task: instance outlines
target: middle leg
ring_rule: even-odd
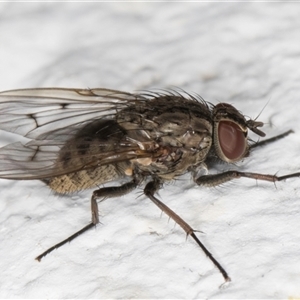
[[[164,212],[172,219],[186,232],[187,236],[190,235],[196,242],[201,248],[204,252],[219,270],[223,276],[226,282],[231,281],[231,280],[226,271],[207,249],[203,244],[197,237],[195,234],[196,231],[178,215],[173,211],[166,205],[154,196],[155,192],[159,189],[161,183],[157,180],[156,180],[149,182],[146,186],[144,190],[145,195],[151,200]]]

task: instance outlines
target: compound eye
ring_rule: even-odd
[[[218,128],[218,139],[219,145],[226,161],[236,161],[244,157],[247,149],[247,144],[246,133],[242,131],[240,127],[236,123],[229,121],[220,121]]]

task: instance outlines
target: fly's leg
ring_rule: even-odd
[[[280,181],[291,178],[300,177],[300,172],[289,174],[282,176],[280,176],[265,174],[247,172],[243,172],[232,170],[231,171],[227,171],[222,173],[209,175],[200,176],[200,177],[194,179],[194,180],[198,185],[211,186],[215,186],[231,180],[241,178],[241,177],[250,178],[258,180],[262,180],[266,181],[275,182]]]
[[[271,143],[281,139],[287,136],[292,133],[294,133],[294,131],[293,130],[289,130],[281,134],[271,138],[260,141],[254,144],[249,147],[250,149],[250,150],[254,148],[264,146]]]
[[[195,230],[188,224],[179,216],[167,206],[162,202],[154,196],[155,192],[160,188],[160,183],[157,179],[153,181],[149,182],[146,186],[144,190],[145,195],[151,200],[165,213],[172,219],[186,232],[187,236],[190,235],[196,242],[213,263],[219,270],[223,276],[226,282],[232,281],[231,280],[227,273],[224,269],[220,264],[207,249],[197,237],[195,234]]]
[[[70,242],[77,237],[86,231],[94,226],[96,226],[92,223],[89,224],[80,230],[75,233],[64,240],[60,242],[49,248],[41,254],[34,259],[38,260],[40,263],[41,259],[54,250],[62,246],[68,242]]]
[[[132,191],[138,186],[139,182],[136,178],[132,181],[124,184],[120,186],[114,187],[105,187],[94,191],[91,200],[91,206],[92,222],[87,225],[80,230],[75,233],[59,243],[51,247],[41,254],[35,258],[40,261],[42,258],[54,250],[71,241],[91,228],[95,227],[99,222],[98,208],[97,199],[101,199],[102,202],[108,198],[121,196],[126,194]]]

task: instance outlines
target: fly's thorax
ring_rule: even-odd
[[[164,135],[160,137],[160,145],[168,145],[165,149],[165,153],[158,158],[154,163],[155,166],[160,166],[162,176],[166,175],[168,179],[184,174],[192,165],[197,165],[205,160],[210,150],[212,143],[212,127],[210,123],[204,120],[198,120],[189,124],[198,123],[197,126],[186,127],[172,133],[172,135]]]
[[[138,128],[150,131],[156,131],[162,129],[162,125],[165,130],[169,130],[173,131],[176,130],[176,124],[187,120],[188,123],[193,118],[201,119],[207,120],[212,123],[211,111],[208,105],[203,101],[199,101],[187,99],[181,96],[169,95],[159,95],[150,100],[138,103],[120,111],[116,115],[116,121],[122,126],[127,129],[131,129]]]
[[[160,178],[164,180],[171,180],[178,176],[182,175],[189,171],[192,166],[197,165],[205,161],[211,146],[212,142],[211,136],[206,136],[208,137],[203,138],[201,144],[201,148],[195,149],[179,147],[161,146],[156,150],[156,154],[151,158],[142,158],[132,159],[131,162],[132,166],[131,166],[130,170],[138,170],[142,173],[146,175],[155,176]],[[128,175],[133,173],[129,173]]]
[[[183,100],[179,103],[175,102],[176,106],[162,105],[163,98],[159,104],[161,104],[144,110],[143,114],[139,113],[133,108],[128,114],[123,112],[125,121],[121,124],[126,128],[128,135],[139,134],[141,140],[147,140],[152,141],[153,155],[150,159],[134,159],[131,161],[135,166],[146,174],[155,175],[161,178],[168,180],[185,173],[192,165],[197,165],[205,160],[212,144],[212,124],[211,115],[208,107],[200,103],[193,101]],[[190,102],[193,104],[194,110],[189,107]]]

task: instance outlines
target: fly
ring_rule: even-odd
[[[274,182],[300,176],[300,172],[281,176],[244,172],[232,170],[212,175],[201,175],[201,170],[209,168],[212,164],[220,162],[232,164],[248,156],[253,148],[267,144],[287,136],[292,130],[272,138],[255,143],[248,138],[248,129],[261,137],[266,136],[260,129],[264,123],[247,118],[230,104],[222,103],[215,105],[205,101],[201,97],[182,92],[150,92],[134,94],[106,89],[77,89],[43,88],[6,91],[0,93],[0,108],[1,114],[0,129],[18,134],[28,139],[27,143],[15,143],[7,145],[0,149],[0,178],[19,180],[41,180],[54,191],[61,194],[75,193],[81,190],[94,188],[91,199],[91,222],[83,228],[61,242],[51,247],[36,258],[39,261],[50,252],[75,238],[99,223],[98,203],[110,197],[120,197],[143,185],[145,195],[184,230],[188,236],[192,237],[221,273],[226,281],[230,281],[230,277],[225,270],[198,238],[195,230],[178,215],[155,196],[156,192],[161,188],[164,182],[173,180],[189,171],[192,175],[194,182],[198,185],[215,186],[231,180],[243,177]],[[98,186],[122,178],[128,179],[123,185],[98,188]]]

